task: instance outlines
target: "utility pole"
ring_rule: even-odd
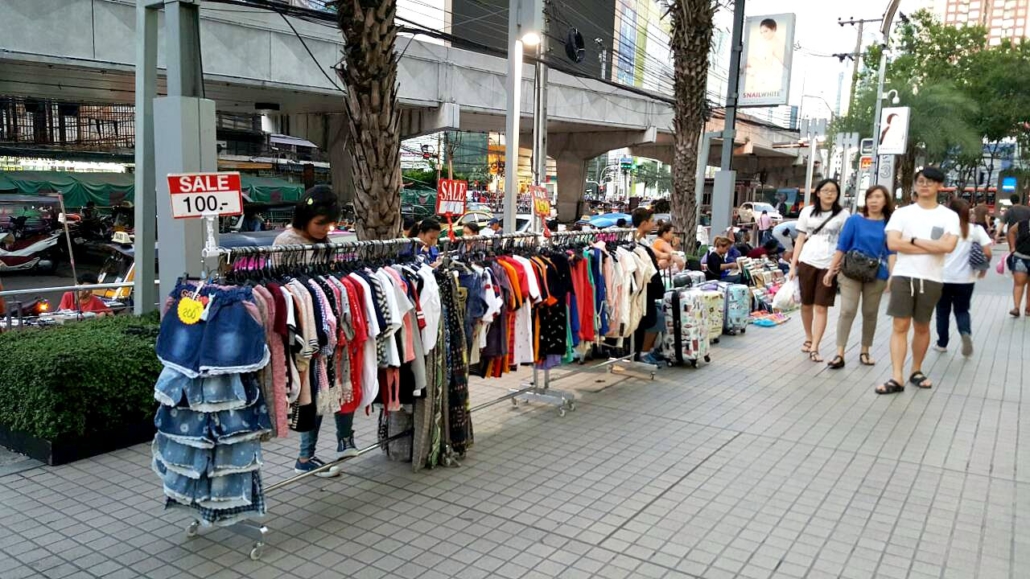
[[[852,81],[850,89],[849,102],[849,107],[854,101],[859,69],[862,52],[862,43],[864,32],[864,25],[867,23],[879,23],[882,19],[878,18],[874,19],[857,19],[851,18],[844,20],[839,18],[838,23],[842,28],[846,25],[854,26],[858,26],[855,48],[853,53],[834,54],[843,62],[844,57],[850,57],[853,61]]]
[[[545,16],[543,20],[543,29],[537,53],[538,59],[535,67],[534,82],[534,114],[532,164],[533,179],[536,185],[542,186],[546,180],[547,164],[547,96],[548,68],[543,62],[547,54],[547,26],[548,20]],[[533,231],[542,231],[547,222],[542,222],[540,228],[537,227],[537,217],[533,215]],[[535,213],[531,209],[530,214]]]
[[[735,172],[731,170],[731,164],[734,145],[735,131],[740,75],[740,63],[742,52],[745,0],[734,0],[734,19],[731,43],[731,53],[722,141],[722,151],[720,169],[716,174],[713,192],[712,207],[712,233],[720,234],[730,227],[735,194]]]

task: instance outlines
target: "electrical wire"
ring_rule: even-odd
[[[298,38],[316,66],[322,74],[337,91],[345,92],[328,74],[319,62],[303,38],[284,13],[278,12],[283,21],[288,25],[295,35]]]

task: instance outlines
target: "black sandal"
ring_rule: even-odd
[[[801,351],[804,353],[809,353],[812,345],[812,341],[810,340],[805,340],[807,341],[803,342],[803,346]]]
[[[879,395],[888,395],[905,391],[905,387],[893,379],[891,379],[881,385],[875,388],[875,392]]]
[[[1010,310],[1009,315],[1015,318],[1019,318],[1020,316],[1020,312],[1018,308],[1014,308],[1016,309]]]
[[[818,350],[809,350],[809,357],[810,361],[817,363],[821,363],[824,361],[819,354]]]
[[[843,357],[837,354],[833,359],[828,365],[828,369],[840,369],[845,367],[845,361]]]
[[[875,366],[875,361],[873,361],[869,353],[860,353],[860,364],[868,366]]]
[[[929,381],[928,377],[920,371],[914,373],[910,376],[909,381],[912,385],[922,389],[929,389],[933,387],[932,382],[925,386]]]

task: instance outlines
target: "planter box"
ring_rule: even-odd
[[[23,432],[11,430],[0,423],[0,445],[52,466],[65,464],[142,443],[152,441],[156,431],[152,417],[138,423],[126,425],[83,437],[65,436],[52,441],[39,438]]]

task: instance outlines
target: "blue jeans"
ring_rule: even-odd
[[[936,322],[938,338],[937,345],[941,347],[947,347],[949,340],[949,319],[953,311],[954,313],[958,329],[960,335],[971,335],[971,326],[970,307],[975,283],[960,284],[952,283],[945,283],[943,289],[941,297],[936,306]]]
[[[305,460],[314,458],[323,416],[315,416],[315,427],[309,431],[300,433],[300,443],[299,458]],[[338,441],[348,439],[353,436],[353,413],[335,413],[335,419]]]

